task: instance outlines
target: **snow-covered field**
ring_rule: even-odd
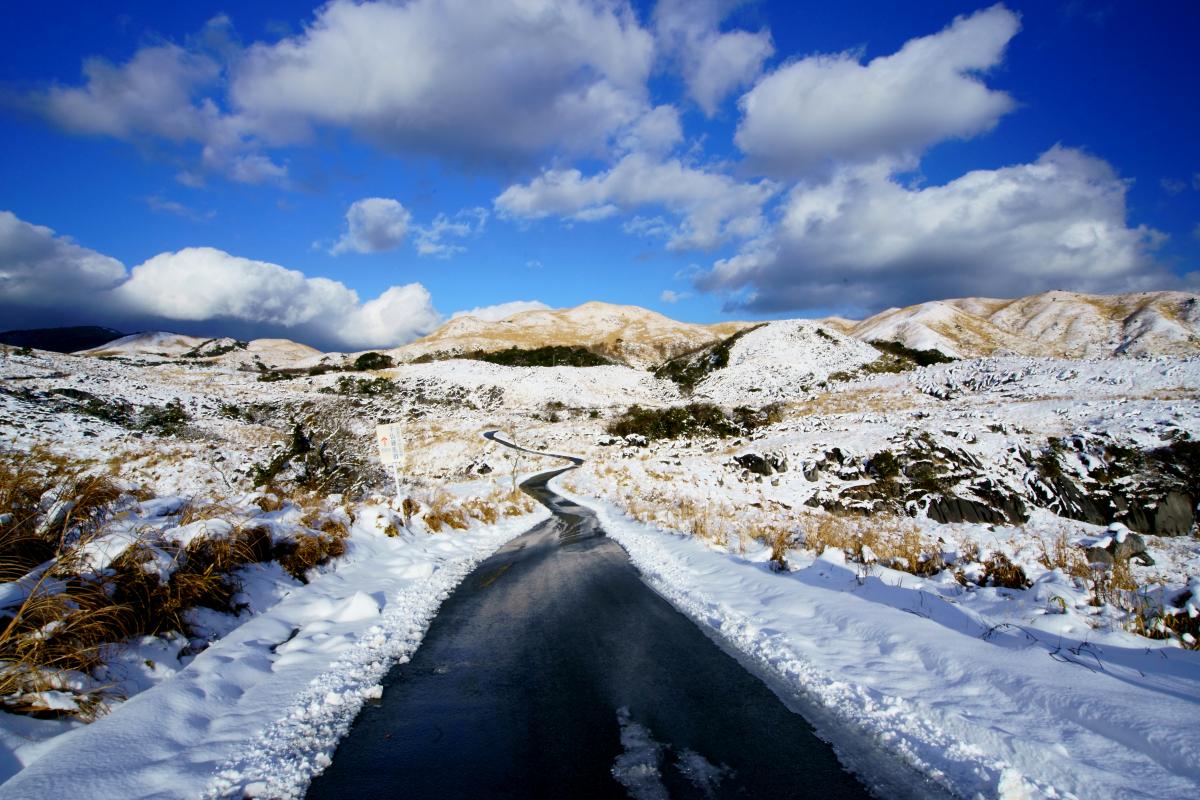
[[[780,574],[769,567],[770,548],[755,543],[740,553],[728,553],[704,540],[639,523],[611,503],[566,491],[566,495],[596,511],[606,531],[624,547],[652,587],[745,660],[832,743],[846,764],[884,797],[923,797],[929,789],[878,756],[881,748],[954,796],[1019,798],[1192,797],[1200,784],[1200,732],[1194,720],[1200,697],[1200,653],[1160,646],[1118,631],[1095,629],[1074,613],[1056,611],[1056,596],[1073,610],[1080,594],[1064,575],[1047,572],[1026,592],[984,587],[968,590],[951,579],[925,579],[877,565],[867,570],[848,562],[841,550],[791,554],[790,571]]]
[[[835,743],[846,762],[889,795],[902,790],[911,771],[963,797],[1186,797],[1200,790],[1200,655],[1189,638],[1200,613],[1200,547],[1194,534],[1141,536],[1150,565],[1120,558],[1115,569],[1089,568],[1085,549],[1128,539],[1125,528],[1090,521],[1057,481],[1060,476],[1114,496],[1138,490],[1134,454],[1181,446],[1200,436],[1200,358],[1158,357],[1086,360],[995,357],[879,374],[872,370],[873,348],[815,323],[785,322],[752,331],[730,348],[728,366],[709,373],[690,396],[673,383],[630,368],[515,368],[465,360],[410,364],[374,373],[326,373],[264,382],[242,352],[208,360],[133,354],[114,360],[37,353],[0,359],[0,450],[52,453],[114,480],[124,494],[90,547],[89,574],[100,575],[130,541],[149,545],[164,580],[192,538],[260,527],[274,546],[318,533],[329,519],[344,527],[345,553],[298,579],[270,560],[241,567],[235,614],[193,608],[185,632],[162,632],[108,648],[97,670],[31,696],[44,718],[0,711],[0,797],[58,796],[86,785],[95,796],[296,795],[321,767],[391,662],[411,654],[441,600],[475,563],[545,514],[510,499],[516,478],[559,463],[506,451],[479,434],[502,428],[525,447],[582,455],[585,465],[559,480],[564,491],[596,510],[652,586],[744,659]],[[736,436],[622,441],[605,430],[628,407],[661,408],[705,399],[726,407],[778,404],[768,424]],[[391,499],[391,480],[374,457],[373,425],[403,419],[408,426],[407,510]],[[104,701],[98,721],[84,724],[71,715],[81,693]],[[1175,525],[1181,511],[1141,508],[1141,521]],[[0,584],[0,603],[20,602],[25,583]],[[467,531],[435,525],[442,513],[458,514]],[[881,769],[880,747],[898,756],[899,772]],[[884,450],[900,465],[893,478],[880,471]],[[999,581],[1003,565],[1019,568],[1023,582]],[[187,508],[219,510],[184,519]]]

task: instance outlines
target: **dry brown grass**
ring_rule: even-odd
[[[269,529],[253,520],[238,524],[245,512],[222,500],[194,501],[179,512],[180,525],[221,519],[234,526],[213,526],[220,534],[196,536],[185,546],[174,545],[148,530],[96,576],[84,561],[82,545],[106,533],[121,492],[106,474],[98,475],[43,450],[26,453],[0,453],[0,576],[0,580],[21,580],[26,587],[25,601],[0,613],[0,697],[8,710],[30,713],[51,713],[37,694],[51,689],[72,692],[84,719],[102,712],[105,686],[79,691],[79,678],[95,669],[106,646],[138,635],[156,635],[171,630],[189,632],[187,611],[200,606],[235,613],[234,598],[241,588],[235,574],[248,564],[275,560],[301,581],[312,568],[345,553],[349,511],[322,511],[322,497],[274,494],[262,505],[269,509],[281,507],[287,499],[307,506],[302,523],[308,528],[289,542],[273,545]]]
[[[469,526],[465,511],[456,501],[454,496],[444,490],[440,490],[432,496],[427,504],[427,510],[422,518],[431,532],[439,532],[445,527],[457,530],[466,530]]]
[[[0,581],[15,580],[37,565],[53,558],[94,534],[123,492],[107,475],[88,473],[82,464],[73,463],[44,449],[37,449],[27,452],[6,451],[0,453]]]
[[[920,403],[920,398],[915,394],[866,387],[824,392],[802,402],[789,403],[786,409],[786,416],[807,416],[833,414],[897,411],[914,407]]]
[[[1038,557],[1038,562],[1048,569],[1059,569],[1065,574],[1076,578],[1091,579],[1091,571],[1083,551],[1072,544],[1066,533],[1061,533],[1048,548],[1044,539],[1039,539],[1041,552]]]
[[[292,542],[278,544],[274,549],[273,556],[287,572],[298,580],[308,583],[307,575],[313,569],[343,555],[346,550],[346,534],[343,527],[341,533],[324,531],[318,533],[296,534]]]

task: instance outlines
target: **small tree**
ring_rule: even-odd
[[[354,365],[355,370],[360,371],[372,371],[390,368],[394,366],[394,360],[389,356],[376,352],[368,352],[361,355],[355,360]]]

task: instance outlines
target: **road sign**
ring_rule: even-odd
[[[385,465],[396,465],[403,462],[405,454],[405,443],[402,423],[387,424],[377,425],[376,434],[381,462]]]

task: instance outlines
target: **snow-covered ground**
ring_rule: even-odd
[[[565,495],[596,511],[606,531],[626,549],[648,582],[679,609],[739,653],[832,742],[845,762],[884,796],[922,797],[922,789],[877,756],[882,747],[956,796],[1021,798],[1192,797],[1200,786],[1200,730],[1194,720],[1200,697],[1200,652],[1151,645],[1128,634],[1093,630],[1068,614],[1054,614],[1052,597],[1072,598],[1075,588],[1060,574],[1047,573],[1025,593],[987,587],[968,590],[952,580],[925,579],[879,566],[864,570],[833,548],[819,555],[790,553],[791,570],[781,574],[769,568],[769,548],[754,543],[743,553],[729,553],[701,539],[640,524],[612,504],[559,488]]]
[[[954,795],[992,797],[1191,796],[1200,786],[1195,711],[1200,708],[1200,659],[1179,633],[1147,639],[1132,607],[1200,616],[1200,543],[1189,535],[1142,537],[1154,565],[1128,564],[1135,592],[1100,588],[1095,574],[1054,565],[1082,559],[1083,547],[1124,533],[1060,516],[1030,500],[1040,485],[1033,464],[1050,453],[1064,474],[1082,479],[1097,470],[1104,447],[1142,451],[1200,438],[1200,360],[1195,357],[1073,360],[1021,357],[974,359],[891,374],[870,374],[871,349],[828,326],[792,321],[749,332],[731,348],[729,366],[707,375],[690,398],[671,382],[629,368],[517,368],[464,360],[404,365],[377,373],[327,373],[266,382],[241,350],[208,361],[133,353],[116,360],[37,353],[0,358],[0,450],[45,448],[116,480],[126,494],[92,570],[131,532],[150,533],[166,552],[198,533],[179,517],[183,507],[228,506],[230,525],[268,525],[273,542],[314,530],[314,514],[347,514],[347,553],[300,582],[270,561],[241,570],[240,616],[195,610],[189,635],[165,634],[113,647],[91,683],[112,683],[111,713],[92,723],[0,713],[2,797],[57,796],[85,785],[96,797],[148,794],[285,796],[303,791],[392,660],[410,655],[441,600],[475,563],[540,517],[541,510],[488,523],[468,514],[469,530],[433,532],[420,518],[437,507],[499,502],[520,475],[557,465],[483,440],[482,430],[506,429],[523,447],[582,455],[588,462],[558,481],[583,504],[593,506],[654,587],[745,659],[834,741],[847,764],[881,786],[902,790],[906,774],[881,774],[871,756],[883,748]],[[928,453],[1028,504],[1028,521],[937,523],[925,498],[868,515],[871,457],[883,451]],[[614,443],[605,429],[627,406],[662,407],[696,400],[754,407],[779,402],[778,419],[740,437]],[[391,479],[374,458],[375,422],[401,420],[408,425],[407,493],[420,509],[407,533],[387,499]],[[1025,589],[987,585],[984,563],[997,553],[1019,566],[1032,585]],[[311,450],[282,464],[275,486],[253,487],[254,477],[295,446],[298,424]],[[765,456],[788,468],[751,472],[735,457]],[[769,568],[772,543],[782,546],[788,572]],[[69,688],[43,700],[71,711]],[[173,406],[184,413],[179,426],[156,423]]]
[[[0,788],[0,797],[62,798],[86,788],[89,798],[230,796],[276,797],[301,795],[312,775],[322,769],[364,703],[380,694],[380,681],[392,665],[414,653],[440,604],[481,559],[549,513],[543,508],[493,525],[439,536],[423,534],[389,538],[377,523],[390,509],[367,505],[359,510],[350,536],[350,553],[306,585],[289,586],[277,601],[183,665],[174,660],[178,670],[97,721],[46,740],[32,719],[0,726],[0,735],[10,754],[9,772],[26,767]]]

